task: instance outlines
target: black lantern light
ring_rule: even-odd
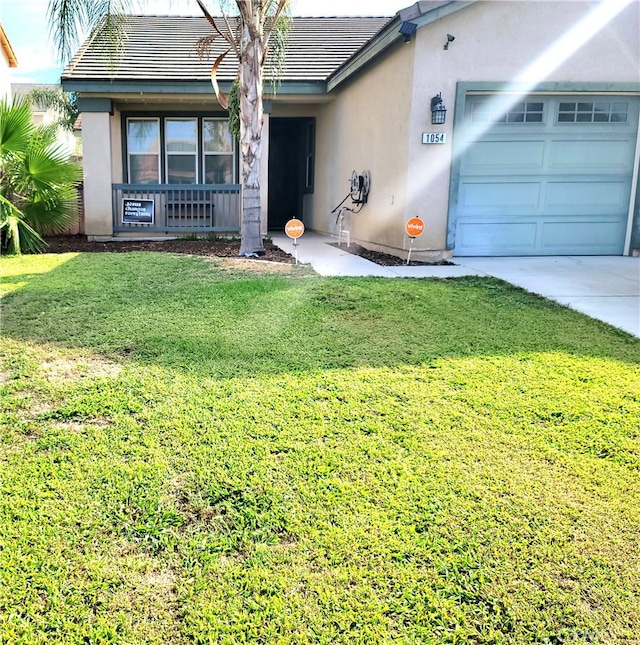
[[[439,94],[431,99],[431,123],[435,125],[441,125],[445,123],[446,119],[446,113],[447,111],[442,99],[440,92]]]

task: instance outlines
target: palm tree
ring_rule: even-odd
[[[73,132],[79,114],[77,106],[77,98],[75,94],[64,92],[61,87],[48,87],[35,87],[26,95],[26,99],[30,101],[33,105],[43,109],[52,111],[56,117],[55,124],[62,130],[69,132]]]
[[[223,15],[221,19],[213,18],[201,0],[196,0],[201,11],[213,28],[212,36],[197,44],[199,52],[206,52],[208,43],[217,38],[224,40],[229,46],[229,52],[237,57],[239,64],[238,73],[240,136],[242,159],[242,219],[240,256],[264,252],[260,228],[261,213],[260,200],[260,170],[262,147],[263,115],[263,82],[268,53],[271,48],[270,61],[277,74],[284,57],[286,38],[290,24],[289,12],[292,0],[219,0]],[[112,53],[117,53],[118,44],[123,42],[122,33],[126,26],[125,12],[131,10],[133,3],[128,0],[49,0],[49,19],[57,46],[65,58],[69,58],[77,44],[79,31],[102,29],[113,48]],[[220,104],[226,109],[228,105],[227,99],[219,91],[214,75],[224,55],[215,62],[212,71],[212,82]],[[236,8],[238,21],[236,29],[232,24],[229,8]]]
[[[0,229],[2,249],[10,253],[33,252],[41,251],[46,245],[41,235],[63,231],[75,221],[78,215],[76,186],[81,177],[81,169],[67,159],[66,151],[55,144],[56,126],[34,126],[31,121],[31,105],[25,100],[15,100],[12,104],[3,99],[0,103]]]
[[[263,75],[269,49],[273,43],[271,60],[274,72],[277,76],[284,59],[286,37],[290,24],[289,11],[291,0],[237,0],[235,4],[240,15],[240,28],[234,32],[225,18],[225,30],[220,27],[209,13],[201,0],[196,0],[203,14],[212,26],[214,31],[213,36],[199,43],[200,50],[206,49],[207,41],[212,41],[217,37],[226,41],[239,62],[238,84],[240,132],[240,142],[242,157],[243,200],[240,254],[261,253],[263,249],[260,227],[261,212],[260,199],[260,170],[262,147],[263,109]],[[227,54],[223,54],[216,60],[212,72],[212,81],[218,100],[224,108],[228,107],[228,100],[220,93],[215,77],[216,68]]]

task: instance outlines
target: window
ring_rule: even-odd
[[[129,183],[136,184],[160,184],[160,156],[159,133],[159,119],[132,118],[127,120],[127,147]]]
[[[235,147],[228,120],[217,118],[204,118],[203,123],[203,149],[204,183],[213,184],[226,184],[233,183],[235,166]]]
[[[171,184],[193,184],[198,183],[197,161],[197,119],[172,119],[166,118],[165,123],[166,183]]]
[[[543,102],[528,101],[515,103],[505,111],[503,101],[483,99],[471,102],[471,111],[470,115],[472,123],[505,123],[509,124],[528,123],[542,123],[544,114],[544,106]]]
[[[628,116],[628,103],[622,102],[582,101],[584,102],[560,102],[557,117],[558,123],[599,123],[597,122],[610,123],[615,122],[622,123],[626,123]]]
[[[191,185],[200,183],[215,184],[234,184],[237,180],[237,145],[229,128],[228,120],[224,118],[189,116],[171,116],[159,117],[134,116],[126,118],[125,160],[127,168],[128,182],[132,184],[184,184]]]

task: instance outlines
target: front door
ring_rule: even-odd
[[[269,126],[268,203],[268,229],[282,231],[287,221],[293,218],[303,219],[303,200],[305,192],[309,192],[309,167],[310,143],[309,130],[313,120],[308,118],[271,118]]]

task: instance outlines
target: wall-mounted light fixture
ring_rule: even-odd
[[[449,46],[449,44],[455,40],[455,38],[453,35],[449,34],[447,34],[447,41],[444,46],[444,50],[448,50]]]
[[[442,99],[441,93],[431,98],[431,123],[435,125],[441,125],[445,123],[446,119],[446,113],[447,111]]]
[[[402,21],[399,31],[403,36],[405,44],[406,43],[410,42],[417,29],[417,24],[412,22]]]

